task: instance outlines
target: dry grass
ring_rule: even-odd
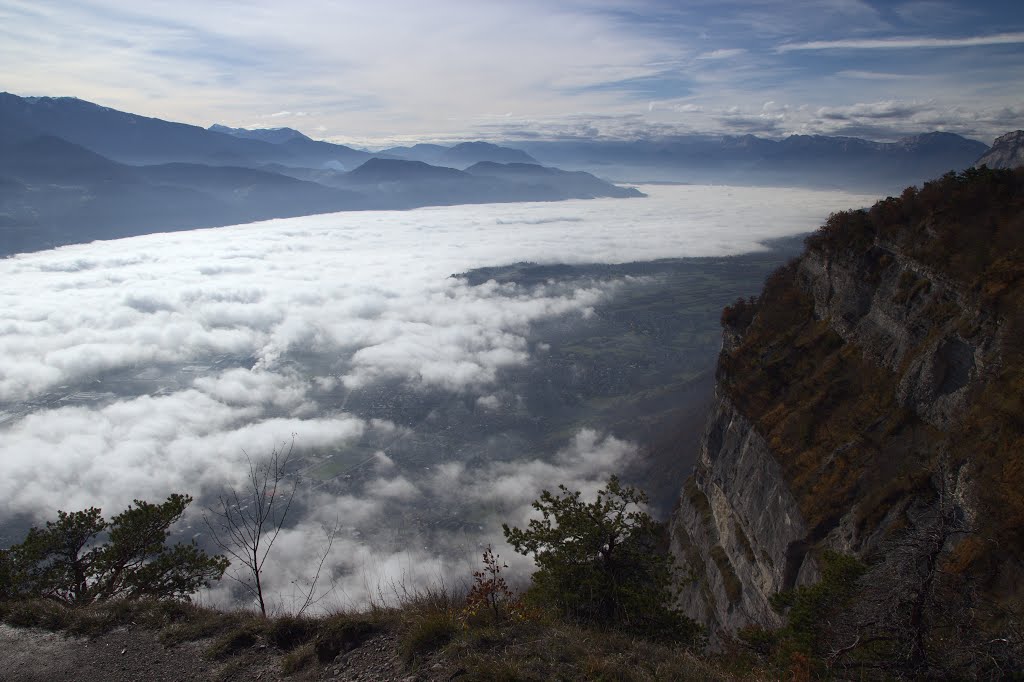
[[[399,598],[388,607],[376,606],[364,612],[314,617],[283,616],[265,619],[251,612],[226,612],[176,602],[116,602],[72,610],[45,600],[0,604],[0,616],[10,624],[97,635],[128,625],[154,631],[169,648],[194,641],[215,666],[216,679],[241,679],[254,670],[275,669],[298,679],[312,679],[323,674],[342,652],[361,646],[369,637],[386,634],[380,641],[397,641],[395,652],[410,674],[429,674],[439,662],[446,674],[460,671],[460,680],[713,680],[736,679],[715,664],[680,646],[654,642],[615,631],[594,629],[563,623],[541,612],[533,613],[530,619],[508,617],[498,622],[459,619],[466,597],[443,586],[422,590],[398,590]]]
[[[733,678],[686,649],[655,643],[614,632],[588,629],[566,624],[508,623],[464,633],[448,647],[450,654],[460,660],[466,671],[464,680],[617,680],[638,682],[652,680],[724,680]]]

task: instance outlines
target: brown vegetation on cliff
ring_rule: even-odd
[[[1010,171],[981,168],[948,175],[879,202],[869,210],[836,213],[808,241],[805,255],[772,275],[757,301],[742,300],[722,313],[728,339],[719,361],[718,387],[767,442],[809,528],[808,544],[819,547],[839,545],[865,559],[869,565],[850,613],[828,624],[834,638],[824,644],[827,665],[911,675],[1001,675],[1020,663],[1024,506],[1024,168]]]

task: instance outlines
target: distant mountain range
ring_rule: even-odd
[[[208,129],[135,115],[72,98],[24,98],[0,92],[0,256],[66,244],[170,230],[182,230],[344,210],[412,208],[416,206],[515,201],[549,201],[579,198],[644,196],[635,189],[619,187],[589,175],[539,167],[525,152],[477,141],[439,149],[436,160],[459,168],[444,167],[402,157],[401,150],[381,155],[312,139],[294,129],[248,130],[215,125]],[[511,160],[517,167],[503,174],[500,167]]]
[[[418,161],[463,169],[482,161],[505,163],[539,164],[538,161],[522,150],[477,141],[461,143],[450,148],[433,144],[418,144],[411,147],[394,147],[383,150],[377,154],[383,158],[393,158]]]
[[[214,124],[208,129],[119,111],[74,98],[22,97],[0,92],[0,256],[90,240],[346,210],[401,209],[430,205],[644,196],[636,189],[614,185],[590,173],[633,182],[662,181],[825,187],[896,193],[902,188],[972,164],[989,150],[984,144],[948,133],[927,133],[888,144],[847,137],[793,136],[778,141],[751,136],[692,136],[656,141],[526,141],[510,147],[475,141],[448,146],[428,144],[389,148],[376,153],[312,139],[294,128],[244,129]],[[986,157],[1011,162],[1020,144],[1019,133],[1000,138],[1005,148]]]
[[[664,140],[612,141],[524,141],[516,144],[543,163],[593,172],[630,182],[656,181],[835,188],[884,193],[898,193],[902,188],[972,165],[989,148],[983,143],[950,133],[934,132],[905,138],[891,143],[875,142],[858,138],[796,135],[779,140],[764,139],[753,136],[690,136]]]

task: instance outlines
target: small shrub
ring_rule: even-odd
[[[817,584],[796,588],[788,600],[790,603],[787,627],[795,636],[813,647],[822,625],[833,615],[844,609],[856,593],[856,580],[866,571],[866,566],[854,557],[827,550],[822,556],[822,578]]]
[[[767,629],[761,626],[748,626],[737,631],[736,636],[738,641],[743,645],[754,652],[762,656],[768,656],[778,645],[781,636],[779,630]]]
[[[722,326],[742,332],[750,325],[757,311],[757,298],[752,296],[745,299],[741,297],[737,299],[734,303],[725,307],[722,312],[720,320]]]
[[[403,660],[407,663],[411,663],[418,658],[441,648],[450,642],[455,636],[459,630],[457,622],[450,612],[437,612],[419,619],[403,634],[400,644],[400,649]]]
[[[539,610],[528,605],[510,588],[502,574],[502,570],[508,567],[488,544],[482,555],[484,568],[473,573],[473,584],[459,615],[459,619],[465,627],[487,623],[500,623],[509,618],[517,620],[537,620],[540,616]]]
[[[777,673],[792,679],[808,679],[824,670],[824,658],[828,653],[827,646],[833,627],[848,611],[858,591],[858,580],[866,570],[866,566],[854,557],[825,550],[820,561],[822,576],[820,582],[773,595],[770,601],[775,610],[786,615],[786,625],[780,629],[769,630],[757,627],[745,628],[737,633],[738,640],[748,651],[756,654],[771,665]]]

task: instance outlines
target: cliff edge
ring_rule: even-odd
[[[696,472],[686,481],[670,523],[673,552],[686,575],[678,598],[683,609],[721,640],[753,628],[781,628],[788,613],[775,595],[818,582],[829,551],[854,557],[867,566],[854,598],[824,634],[847,661],[871,640],[870,655],[915,674],[943,673],[936,661],[956,640],[964,659],[946,655],[953,674],[985,656],[1014,661],[1011,644],[1018,636],[1024,562],[1024,170],[970,169],[879,202],[869,210],[839,213],[807,240],[805,253],[770,277],[760,298],[737,302],[723,312],[724,340],[716,375],[716,401],[704,430]]]

